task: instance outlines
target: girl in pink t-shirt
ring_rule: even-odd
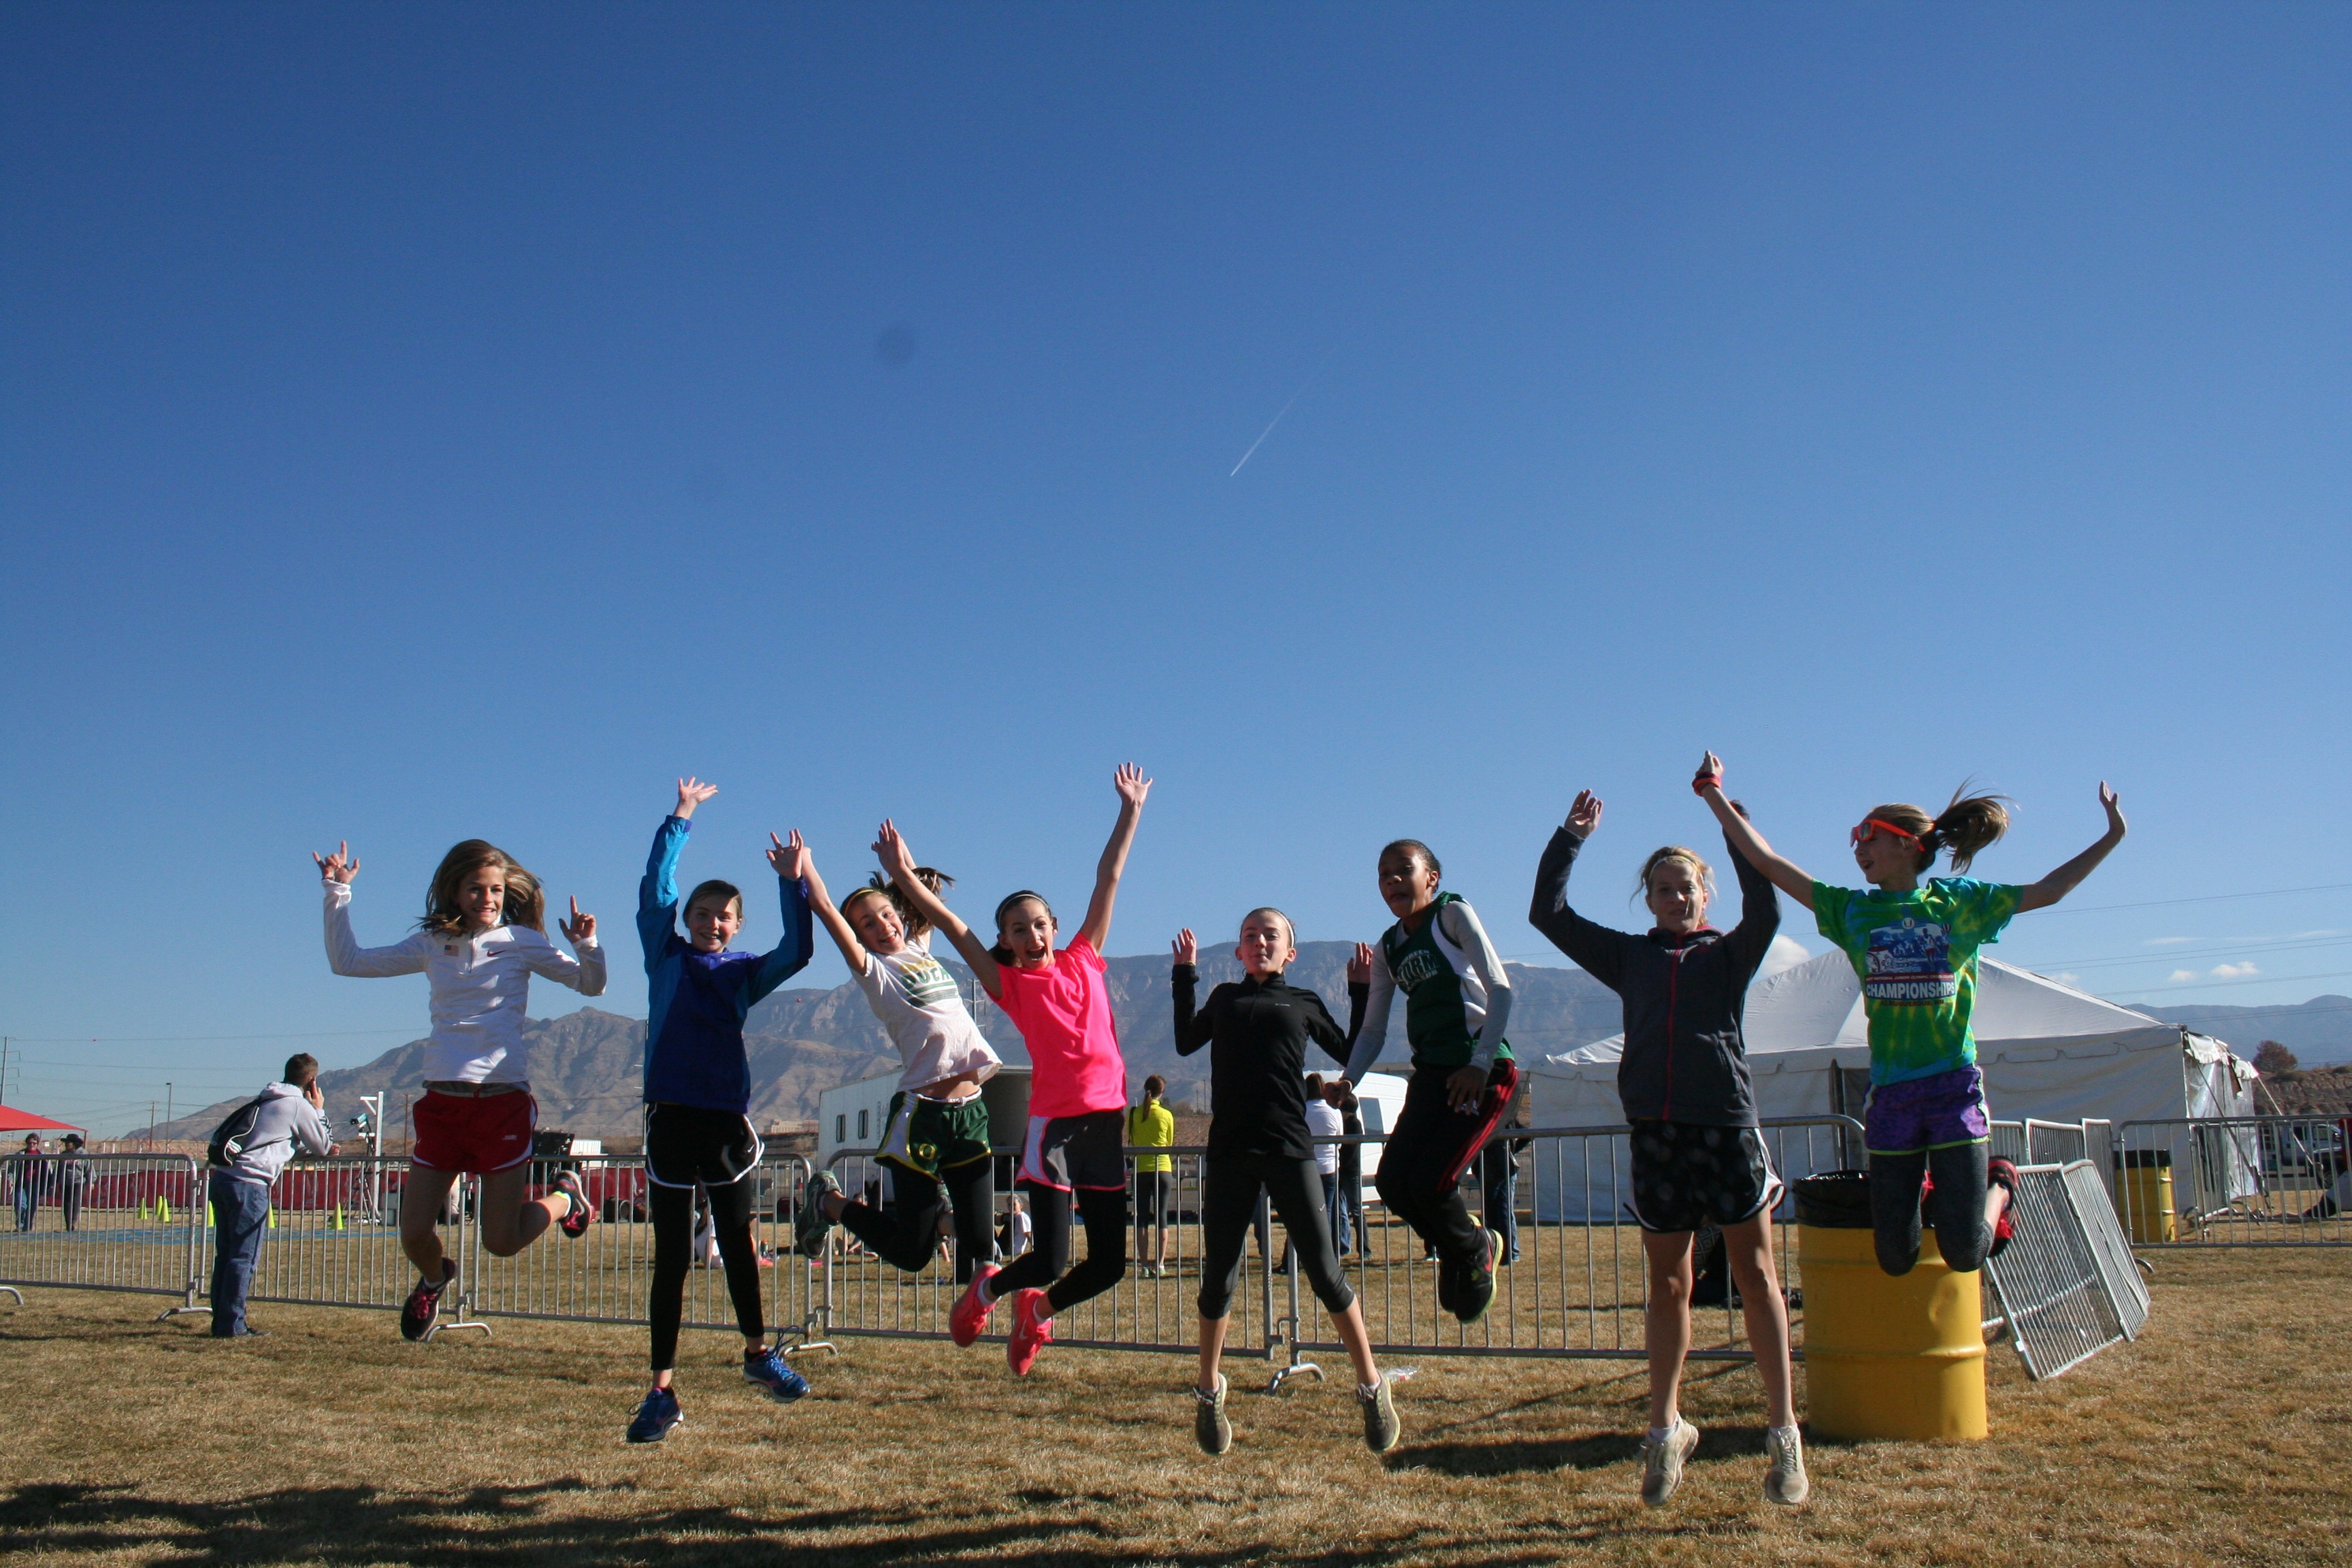
[[[997,1300],[1010,1296],[1014,1309],[1007,1358],[1015,1375],[1025,1375],[1050,1336],[1054,1313],[1113,1288],[1125,1273],[1128,1176],[1122,1153],[1126,1085],[1100,949],[1107,938],[1119,880],[1151,782],[1132,764],[1122,764],[1115,776],[1122,808],[1102,857],[1085,922],[1065,949],[1055,951],[1057,922],[1042,895],[1024,889],[998,905],[996,946],[988,948],[915,876],[912,852],[887,821],[876,847],[887,870],[932,926],[948,934],[991,996],[1019,1028],[1033,1062],[1031,1098],[1019,1181],[1031,1197],[1034,1247],[1003,1269],[981,1267],[950,1316],[951,1335],[960,1346],[974,1342]],[[1075,1268],[1070,1265],[1073,1205],[1087,1231],[1088,1258]]]

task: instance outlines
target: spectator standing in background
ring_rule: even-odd
[[[66,1231],[77,1231],[84,1194],[89,1180],[89,1169],[82,1157],[85,1141],[78,1131],[65,1136],[57,1165],[57,1182]]]
[[[1328,1085],[1320,1073],[1309,1073],[1306,1079],[1306,1122],[1323,1195],[1326,1218],[1333,1237],[1335,1256],[1346,1251],[1339,1219],[1339,1146],[1319,1141],[1341,1136],[1345,1126],[1340,1110],[1329,1102]]]
[[[1361,1143],[1349,1143],[1339,1147],[1335,1202],[1335,1247],[1338,1255],[1344,1258],[1355,1251],[1355,1232],[1361,1214]],[[1360,1137],[1365,1131],[1360,1100],[1352,1086],[1342,1078],[1326,1084],[1326,1097],[1339,1110],[1343,1136]]]
[[[34,1229],[38,1199],[44,1184],[45,1163],[38,1133],[27,1133],[21,1154],[11,1161],[16,1218],[20,1232]]]
[[[1135,1255],[1139,1260],[1139,1273],[1157,1278],[1166,1274],[1167,1231],[1166,1227],[1167,1191],[1173,1161],[1166,1154],[1138,1154],[1134,1160],[1134,1196]],[[1129,1147],[1165,1149],[1174,1144],[1175,1118],[1162,1102],[1166,1088],[1164,1077],[1155,1074],[1144,1080],[1144,1101],[1128,1110],[1126,1137]],[[1148,1233],[1156,1230],[1156,1242],[1147,1240]]]
[[[335,1145],[322,1113],[323,1095],[317,1083],[318,1063],[310,1054],[297,1054],[286,1062],[282,1080],[267,1085],[256,1101],[256,1118],[250,1130],[227,1152],[228,1164],[210,1167],[209,1192],[217,1239],[211,1289],[213,1338],[251,1337],[261,1333],[246,1324],[246,1300],[268,1219],[272,1185],[298,1151],[326,1156]]]

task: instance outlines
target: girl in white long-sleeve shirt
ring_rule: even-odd
[[[530,978],[534,973],[593,997],[605,990],[606,970],[593,916],[576,909],[560,929],[577,952],[577,960],[557,949],[541,930],[544,902],[537,879],[485,840],[468,840],[451,848],[433,879],[425,918],[413,935],[389,947],[361,948],[352,934],[349,908],[359,863],[344,845],[330,857],[314,857],[322,872],[326,948],[331,967],[339,975],[380,977],[423,973],[430,979],[433,1030],[425,1047],[425,1093],[414,1108],[415,1147],[400,1211],[404,1249],[421,1272],[401,1316],[404,1337],[420,1341],[431,1331],[441,1294],[456,1274],[435,1229],[450,1188],[460,1174],[478,1174],[483,1246],[495,1256],[513,1256],[556,1223],[571,1237],[583,1233],[592,1217],[576,1177],[567,1171],[549,1195],[526,1202],[526,1177],[536,1119],[523,1035]]]

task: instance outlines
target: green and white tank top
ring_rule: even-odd
[[[1458,894],[1440,893],[1415,931],[1407,932],[1400,921],[1381,937],[1382,955],[1391,978],[1406,996],[1406,1034],[1416,1064],[1456,1068],[1472,1062],[1475,1040],[1484,1024],[1487,1009],[1487,988],[1464,949],[1449,939],[1441,928],[1445,907],[1461,902]],[[1507,1040],[1496,1042],[1494,1060],[1512,1058]]]

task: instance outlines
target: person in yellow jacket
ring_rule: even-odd
[[[1172,1161],[1167,1154],[1139,1154],[1134,1157],[1134,1203],[1135,1247],[1139,1273],[1157,1278],[1167,1275],[1167,1200]],[[1161,1100],[1167,1088],[1163,1076],[1154,1074],[1145,1079],[1143,1102],[1129,1109],[1126,1120],[1126,1142],[1132,1148],[1170,1148],[1175,1142],[1175,1119]],[[1156,1246],[1147,1247],[1147,1233],[1156,1229]]]

